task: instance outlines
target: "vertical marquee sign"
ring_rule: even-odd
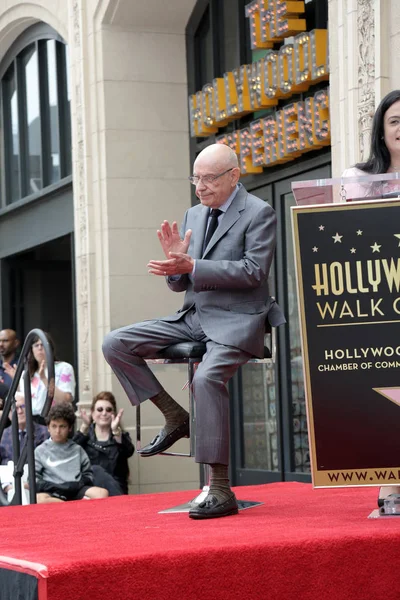
[[[400,201],[388,201],[374,201],[311,207],[294,207],[292,212],[305,375],[313,483],[316,487],[400,484]]]
[[[238,155],[242,175],[262,172],[263,168],[293,160],[304,153],[330,144],[329,95],[327,87],[312,93],[308,92],[309,87],[329,79],[328,42],[328,30],[318,28],[307,33],[305,19],[301,17],[305,10],[305,1],[254,0],[245,7],[245,15],[249,21],[252,50],[265,50],[264,56],[251,64],[240,66],[205,84],[201,90],[189,97],[190,132],[192,137],[206,137],[218,133],[219,129],[247,114],[264,111],[261,116],[242,129],[216,136],[216,141],[230,146]],[[278,102],[300,93],[305,93],[305,100],[288,103],[280,109]],[[266,117],[264,109],[270,109]]]

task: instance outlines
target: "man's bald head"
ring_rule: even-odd
[[[14,340],[17,339],[17,335],[15,330],[9,329],[4,329],[0,331],[0,337],[5,336],[6,336],[9,338]]]
[[[224,144],[213,144],[208,146],[200,152],[195,161],[194,168],[195,169],[197,164],[207,162],[222,169],[233,168],[239,168],[237,154],[228,146]]]
[[[239,180],[240,174],[237,157],[235,153],[230,147],[223,144],[212,144],[204,149],[197,157],[194,163],[193,173],[195,177],[200,178],[196,184],[196,194],[202,204],[211,208],[218,208],[224,204],[234,191]]]
[[[14,359],[16,351],[19,345],[19,341],[17,335],[15,331],[11,329],[4,329],[0,331],[0,355],[4,362],[9,362]]]

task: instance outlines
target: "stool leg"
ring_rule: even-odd
[[[194,397],[193,393],[192,384],[196,368],[198,364],[198,359],[194,359],[190,358],[188,361],[188,373],[189,395],[189,404],[190,426],[190,456],[195,457],[196,437],[196,406]]]
[[[196,429],[196,406],[192,388],[192,383],[195,371],[198,364],[198,360],[189,359],[188,371],[189,379],[189,403],[191,419],[190,428],[191,426],[191,455],[195,457]],[[199,504],[204,501],[208,494],[210,486],[210,480],[211,470],[209,465],[203,463],[202,467],[203,471],[203,480],[205,483],[200,493],[194,499],[189,502],[189,506],[192,507]]]
[[[208,494],[209,493],[210,485],[211,470],[210,465],[206,464],[202,464],[203,471],[203,475],[205,483],[200,494],[193,499],[189,503],[190,507],[194,507],[204,501]]]
[[[136,406],[136,450],[140,450],[141,448],[141,408],[140,404]]]

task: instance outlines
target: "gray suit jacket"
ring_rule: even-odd
[[[276,220],[275,211],[264,201],[248,193],[240,183],[239,190],[202,255],[202,249],[209,209],[201,204],[194,206],[186,212],[182,226],[182,238],[186,229],[192,229],[192,235],[188,252],[196,261],[195,276],[183,275],[177,280],[168,279],[168,285],[174,292],[186,291],[183,308],[174,315],[162,320],[173,321],[178,319],[194,304],[204,332],[209,338],[221,344],[237,347],[257,357],[263,357],[264,349],[264,333],[267,316],[271,308],[271,325],[276,326],[286,321],[275,301],[269,296],[268,277],[274,254],[276,239]]]

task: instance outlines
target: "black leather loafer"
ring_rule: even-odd
[[[167,434],[163,428],[156,437],[147,445],[143,448],[137,451],[141,456],[146,457],[155,455],[164,452],[180,439],[186,437],[186,438],[190,437],[189,422],[189,416],[185,421],[171,432]]]
[[[219,502],[217,498],[213,495],[208,495],[205,500],[195,507],[189,510],[189,517],[193,519],[205,519],[223,517],[238,514],[238,504],[234,493],[233,492],[229,499],[223,502]]]

